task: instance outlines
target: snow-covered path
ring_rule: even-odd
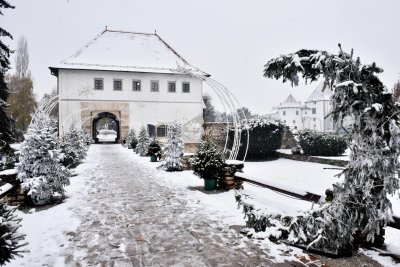
[[[131,151],[123,148],[119,145],[93,145],[86,163],[95,167],[80,175],[90,177],[90,189],[79,205],[70,210],[82,221],[75,231],[68,233],[71,240],[70,244],[64,249],[61,256],[65,258],[64,263],[68,266],[101,266],[222,266],[270,266],[271,262],[266,259],[266,255],[256,245],[248,244],[244,245],[237,233],[231,229],[222,227],[219,223],[209,220],[203,210],[186,205],[185,198],[158,182],[162,176],[159,171],[141,163],[139,159],[133,156]],[[96,161],[95,165],[90,161]]]

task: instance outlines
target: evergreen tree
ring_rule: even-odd
[[[35,205],[42,205],[50,203],[53,196],[57,193],[64,197],[64,186],[68,185],[71,174],[67,168],[60,163],[64,155],[61,152],[61,143],[58,138],[58,134],[56,130],[52,125],[49,115],[41,111],[37,111],[31,124],[28,128],[28,132],[25,136],[25,141],[21,144],[20,159],[18,166],[18,178],[21,182],[21,187],[31,198]]]
[[[285,233],[290,242],[310,242],[310,247],[315,247],[333,252],[340,252],[347,251],[351,248],[354,234],[366,237],[367,241],[372,243],[378,239],[383,227],[392,219],[391,204],[388,196],[397,193],[399,189],[399,181],[397,177],[398,160],[400,152],[400,111],[391,94],[382,83],[376,75],[383,71],[374,64],[368,65],[362,65],[359,58],[354,59],[352,54],[344,53],[341,49],[338,56],[324,51],[310,50],[300,50],[300,51],[271,60],[265,65],[264,76],[277,79],[283,78],[283,82],[289,81],[294,85],[298,85],[299,73],[305,78],[312,81],[316,81],[322,76],[325,80],[325,88],[335,90],[332,98],[334,121],[341,121],[346,117],[354,118],[351,132],[349,148],[351,152],[349,164],[343,172],[344,182],[335,184],[333,192],[334,197],[331,204],[326,204],[320,208],[292,217],[282,217],[271,214],[263,215],[261,219],[250,206],[244,207],[247,211],[249,220],[255,225],[264,224],[264,227],[276,227]]]
[[[11,51],[9,47],[0,38],[0,171],[5,169],[11,167],[10,164],[7,164],[9,158],[13,157],[13,151],[10,146],[10,144],[13,140],[11,128],[11,122],[10,118],[6,115],[6,110],[8,106],[7,101],[9,94],[9,90],[6,83],[5,78],[6,73],[9,69],[10,65],[9,59]],[[0,15],[3,15],[3,11],[1,9],[14,8],[14,7],[4,0],[0,0],[0,11]],[[4,29],[0,27],[0,37],[7,37],[12,39],[12,35]],[[6,161],[6,164],[2,163]]]
[[[128,148],[129,149],[136,149],[137,143],[138,145],[138,140],[135,133],[135,130],[132,128],[129,132],[126,138],[126,145]]]
[[[162,163],[163,168],[168,171],[182,171],[182,160],[184,152],[184,145],[182,137],[182,127],[179,123],[175,121],[170,125],[168,126],[167,133],[167,141],[164,147],[164,159]]]
[[[0,170],[11,167],[7,163],[3,165],[3,160],[13,155],[13,151],[9,145],[13,141],[10,125],[11,121],[6,113],[7,103],[6,104],[9,93],[5,79],[5,74],[9,68],[9,64],[10,49],[3,42],[2,37],[12,38],[11,34],[2,28],[0,26],[0,106]],[[15,256],[21,256],[22,251],[18,250],[27,243],[22,243],[25,237],[17,231],[20,227],[20,219],[14,214],[14,210],[4,203],[0,203],[0,266],[15,258]],[[4,0],[0,0],[0,15],[3,15],[3,9],[14,8],[14,7]]]
[[[70,145],[72,151],[75,156],[75,161],[76,163],[86,158],[87,154],[87,149],[88,149],[86,141],[84,137],[80,131],[78,131],[74,125],[71,125],[69,129],[69,130],[64,137],[64,141]]]
[[[141,156],[147,156],[148,154],[148,150],[150,142],[150,138],[147,131],[144,126],[142,126],[139,133],[138,138],[138,143],[136,148],[136,152]]]
[[[215,122],[216,120],[216,114],[214,106],[212,104],[212,100],[210,95],[206,94],[204,95],[203,96],[203,101],[205,105],[205,108],[203,112],[203,118],[205,122]]]
[[[21,220],[18,216],[14,214],[15,209],[10,207],[4,203],[0,203],[0,265],[4,264],[15,258],[15,256],[22,256],[21,253],[26,252],[19,249],[28,244],[26,243],[22,243],[25,238],[25,235],[19,233],[18,230],[20,228],[20,224]]]

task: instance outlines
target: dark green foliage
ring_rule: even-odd
[[[135,138],[131,140],[130,144],[130,148],[135,150],[137,146],[138,142],[139,141]]]
[[[220,179],[223,173],[223,162],[221,154],[217,150],[215,144],[209,141],[201,141],[198,149],[190,160],[191,165],[194,173],[204,179]]]
[[[5,75],[10,66],[9,58],[11,51],[9,47],[5,44],[4,44],[2,39],[0,39],[0,163],[4,156],[5,158],[13,157],[13,151],[9,145],[13,141],[13,137],[11,129],[11,120],[6,113],[6,109],[8,106],[7,101],[9,94],[9,90],[5,81]],[[4,0],[0,0],[0,15],[4,15],[2,9],[11,8],[15,8]],[[11,34],[2,28],[0,26],[0,37],[9,37],[11,40],[12,38]],[[11,166],[5,166],[1,162],[0,165],[0,171]],[[12,160],[8,160],[6,161],[12,162]]]
[[[329,133],[316,132],[314,131],[307,130],[300,132],[299,137],[300,141],[300,145],[305,155],[322,156],[339,156],[343,154],[347,148],[347,144],[346,139],[342,137],[335,134]]]
[[[0,203],[0,265],[4,264],[15,258],[15,256],[21,256],[22,251],[19,249],[28,243],[20,243],[25,239],[25,235],[18,233],[19,228],[21,219],[14,214],[15,210],[3,203]]]
[[[285,126],[279,122],[275,121],[268,120],[260,118],[253,119],[249,119],[247,122],[249,129],[249,145],[246,159],[262,159],[269,158],[274,155],[275,151],[281,147],[283,133],[284,133]],[[245,129],[245,125],[242,128],[240,144],[241,143],[238,155],[238,159],[243,159],[247,142],[247,132]],[[232,129],[229,133],[228,147],[232,147],[231,146],[233,142],[234,132]]]
[[[159,157],[157,156],[161,155],[161,147],[159,143],[155,140],[154,140],[150,142],[148,150],[148,155],[150,156],[154,156]]]
[[[340,123],[345,118],[352,118],[352,124],[349,137],[350,141],[349,146],[351,155],[349,163],[342,173],[344,178],[342,183],[336,183],[333,189],[334,198],[330,204],[322,206],[319,210],[303,212],[292,218],[290,225],[292,229],[287,240],[294,243],[302,242],[309,242],[309,246],[328,251],[336,251],[351,250],[355,234],[359,232],[371,244],[380,237],[382,228],[392,219],[391,204],[388,196],[397,193],[399,189],[399,182],[397,177],[398,161],[400,154],[400,107],[394,100],[392,96],[379,79],[378,74],[383,71],[373,63],[369,65],[361,64],[360,58],[354,58],[353,51],[349,54],[342,51],[339,44],[340,52],[336,55],[325,51],[311,50],[302,50],[270,60],[265,66],[264,76],[291,82],[293,86],[298,84],[300,74],[305,80],[316,81],[322,77],[325,81],[325,89],[335,91],[332,100],[332,112],[335,122]],[[264,216],[271,224],[287,226],[285,220]],[[317,233],[310,232],[306,229],[319,229]]]

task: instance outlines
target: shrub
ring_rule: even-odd
[[[217,150],[215,144],[209,141],[201,141],[198,149],[190,160],[194,173],[204,179],[215,179],[219,180],[222,175],[223,171],[223,162],[221,154]]]
[[[254,119],[250,119],[246,122],[249,129],[249,145],[247,155],[247,159],[258,159],[267,158],[273,155],[276,150],[280,148],[282,142],[282,138],[285,127],[284,125],[277,121],[260,118],[256,118]],[[247,136],[246,125],[244,125],[240,128],[242,128],[241,139],[241,144],[238,155],[239,160],[244,158],[247,141]],[[228,147],[231,147],[233,142],[234,132],[232,129],[229,133]]]
[[[148,151],[148,155],[151,156],[155,156],[157,157],[161,155],[161,147],[159,143],[155,140],[152,140],[149,145]]]
[[[301,132],[300,133],[300,145],[305,155],[324,156],[338,156],[343,154],[347,147],[346,139],[342,137],[335,134],[327,133],[323,133],[306,130]]]

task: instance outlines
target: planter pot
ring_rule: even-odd
[[[157,162],[157,156],[153,155],[150,156],[150,161],[153,162]]]
[[[204,179],[204,186],[205,190],[215,190],[217,187],[217,180],[215,179]]]

